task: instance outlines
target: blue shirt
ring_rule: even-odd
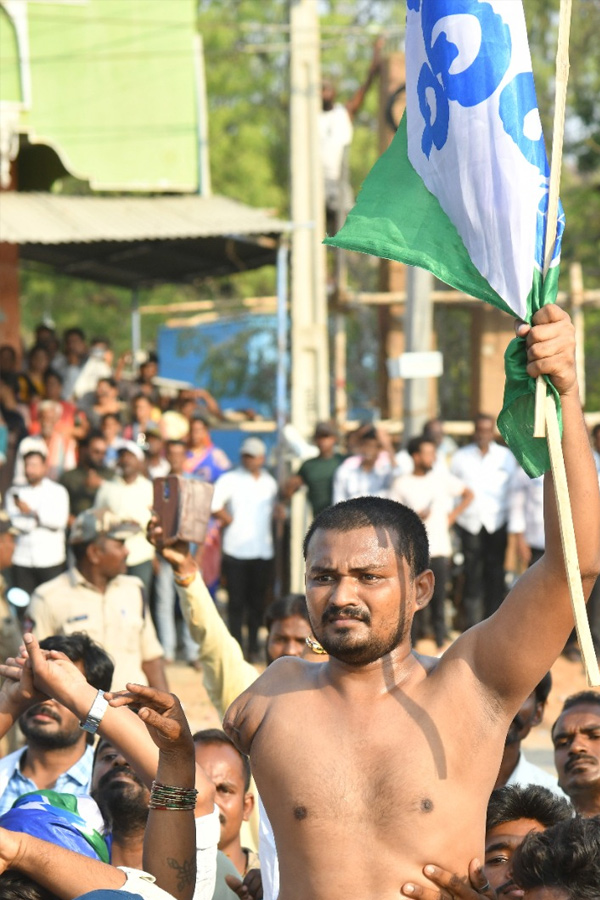
[[[0,760],[0,815],[9,810],[16,799],[23,794],[40,789],[33,781],[22,774],[20,767],[21,759],[27,748],[22,748]],[[83,755],[70,769],[59,775],[55,783],[52,787],[54,791],[80,796],[89,795],[94,752],[92,745],[88,745]]]

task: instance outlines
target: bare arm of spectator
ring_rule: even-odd
[[[531,549],[525,537],[525,529],[526,525],[525,514],[527,483],[528,477],[522,469],[517,468],[511,480],[509,509],[508,532],[515,535],[517,555],[523,565],[528,566],[531,559]]]
[[[448,525],[450,526],[454,524],[454,523],[461,514],[472,502],[474,498],[474,494],[472,490],[465,486],[463,491],[460,495],[460,501],[448,515]]]
[[[126,874],[119,869],[107,864],[21,832],[14,832],[0,827],[0,874],[10,868],[21,872],[62,900],[73,900],[86,892],[98,889],[121,889],[126,881]]]
[[[117,708],[133,705],[139,708],[138,716],[144,722],[153,741],[159,749],[159,760],[156,781],[162,785],[185,790],[193,790],[197,782],[194,747],[190,729],[178,699],[173,695],[147,687],[128,684],[127,691],[106,694],[111,706]],[[151,805],[145,834],[143,857],[145,869],[153,874],[160,886],[178,900],[192,900],[196,883],[196,834],[194,820],[194,809],[155,809]],[[214,786],[205,775],[195,813],[206,816],[212,812],[214,803]],[[199,779],[204,775],[199,769]]]
[[[183,584],[176,585],[183,615],[193,638],[198,644],[205,686],[212,702],[222,714],[239,694],[243,692],[257,677],[256,669],[244,660],[240,645],[230,633],[204,583],[195,562],[189,553],[189,544],[180,540],[165,546],[162,541],[162,529],[158,517],[153,516],[148,528],[148,539],[171,566],[176,576]]]
[[[289,477],[283,486],[281,493],[285,499],[290,499],[304,484],[303,480],[298,473]]]
[[[226,473],[218,478],[215,484],[214,492],[212,500],[212,514],[220,523],[223,527],[227,527],[233,521],[233,517],[227,507],[230,497],[230,479]]]
[[[366,95],[373,81],[379,72],[381,67],[381,52],[386,39],[382,36],[379,36],[374,43],[372,59],[365,82],[360,86],[353,96],[345,105],[351,119],[353,119],[360,109],[364,101]]]
[[[161,691],[169,691],[165,670],[163,657],[159,657],[154,659],[142,662],[141,666],[150,687],[155,688]]]

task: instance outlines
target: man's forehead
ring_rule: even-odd
[[[307,566],[321,565],[326,561],[338,561],[342,558],[349,563],[358,566],[369,563],[375,556],[381,560],[389,556],[390,551],[395,554],[396,550],[392,536],[388,529],[369,525],[346,531],[317,528],[311,538],[307,551]]]
[[[582,704],[570,708],[563,712],[559,717],[553,730],[555,734],[559,732],[578,730],[583,728],[588,729],[600,728],[600,705]]]
[[[294,634],[300,632],[304,635],[308,631],[310,631],[310,625],[306,619],[299,615],[291,615],[284,618],[273,620],[270,630],[271,634]]]
[[[491,848],[497,848],[504,847],[513,849],[520,845],[526,835],[533,831],[538,832],[545,830],[543,825],[536,820],[525,818],[521,818],[502,823],[489,829],[486,834],[485,843],[485,849],[487,853]]]

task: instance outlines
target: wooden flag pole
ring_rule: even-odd
[[[592,687],[600,687],[600,671],[587,615],[578,560],[574,527],[559,427],[554,397],[550,395],[546,399],[546,426],[552,473],[566,573],[576,630],[588,685]]]
[[[600,686],[600,672],[587,616],[578,561],[574,527],[559,427],[554,397],[548,396],[546,382],[542,377],[537,377],[536,385],[534,437],[547,437],[557,508],[566,574],[579,644],[588,684],[593,687]],[[569,43],[572,0],[561,0],[560,6],[556,66],[555,108],[554,117],[547,222],[544,250],[543,279],[547,274],[553,257],[557,224],[569,64]]]
[[[547,217],[543,264],[543,278],[545,278],[550,267],[555,245],[562,161],[568,77],[569,71],[569,47],[572,0],[561,0],[560,5],[556,62],[555,101]],[[546,434],[545,418],[547,386],[543,377],[539,375],[536,381],[534,437],[544,438]]]

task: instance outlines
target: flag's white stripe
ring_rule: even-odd
[[[408,149],[410,161],[457,228],[476,267],[497,292],[518,315],[527,315],[526,303],[535,266],[541,264],[543,221],[537,210],[547,197],[547,166],[537,108],[530,109],[533,85],[522,0],[408,0],[406,52]]]

